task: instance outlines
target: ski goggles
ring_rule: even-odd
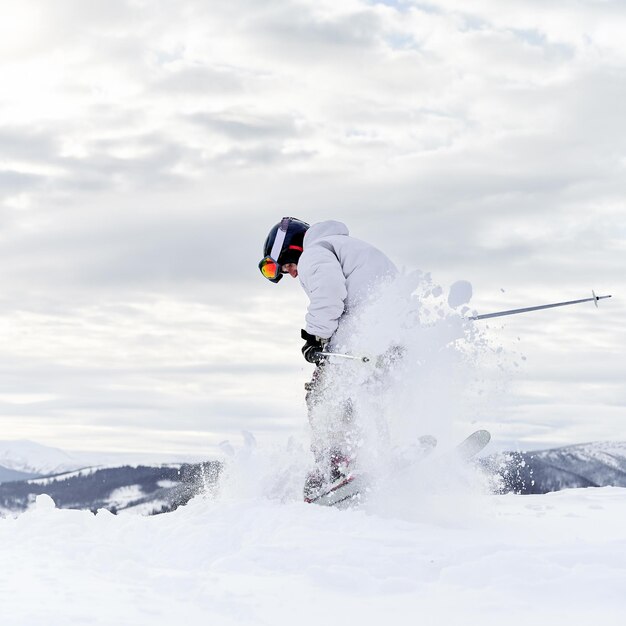
[[[281,254],[290,222],[292,218],[286,217],[281,220],[270,254],[262,259],[259,264],[259,268],[263,276],[272,282],[276,283],[280,281],[283,273],[277,260]],[[303,250],[298,246],[289,246],[290,249]]]
[[[282,273],[279,265],[271,256],[267,256],[259,262],[259,268],[263,276],[272,282],[278,283],[282,278]]]

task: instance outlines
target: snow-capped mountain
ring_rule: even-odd
[[[532,452],[507,452],[482,458],[480,464],[499,478],[501,491],[512,491],[523,494],[542,493],[577,487],[626,486],[626,442],[594,442]]]
[[[29,440],[18,440],[8,441],[0,441],[0,466],[7,469],[25,473],[43,475],[71,471],[85,465],[81,461],[61,449],[43,445]]]
[[[17,480],[21,477],[10,472],[16,472],[27,474],[20,478],[28,478],[34,475],[41,476],[64,473],[83,468],[96,466],[103,467],[119,467],[125,465],[135,465],[158,466],[168,463],[189,464],[201,462],[205,459],[207,455],[141,453],[121,452],[66,451],[27,440],[0,441],[0,483],[9,480]]]

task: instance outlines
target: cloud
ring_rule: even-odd
[[[185,61],[169,63],[164,73],[156,78],[154,83],[149,86],[150,91],[162,92],[161,96],[176,100],[189,95],[195,95],[201,97],[211,94],[218,96],[225,93],[241,93],[245,90],[246,78],[245,73],[240,73],[234,68],[226,66],[208,67],[201,64],[194,65],[192,60],[185,63]]]
[[[296,135],[295,123],[293,119],[281,118],[270,119],[254,118],[246,115],[197,113],[189,116],[191,121],[216,133],[227,137],[237,142],[283,140]]]
[[[547,407],[537,405],[538,395],[563,418],[550,437],[572,442],[579,426],[587,434],[583,412],[598,412],[598,432],[619,436],[607,406],[620,400],[602,363],[618,363],[624,338],[619,325],[624,252],[625,138],[622,104],[626,95],[625,11],[618,2],[581,4],[439,0],[435,3],[280,0],[262,4],[249,0],[225,3],[61,0],[13,3],[0,30],[0,77],[4,85],[0,131],[0,268],[3,345],[0,362],[8,376],[5,392],[58,394],[56,400],[26,408],[34,432],[53,438],[54,424],[75,443],[71,424],[106,426],[107,416],[119,431],[157,427],[175,438],[174,406],[186,410],[181,429],[230,433],[255,421],[265,434],[299,428],[304,415],[288,416],[301,399],[301,385],[308,372],[300,362],[298,332],[307,302],[294,280],[269,286],[256,269],[267,230],[285,214],[312,221],[331,218],[346,220],[353,234],[384,249],[401,267],[426,269],[445,286],[463,278],[473,284],[473,305],[484,311],[584,296],[591,287],[616,293],[593,320],[576,310],[536,321],[517,318],[495,334],[507,342],[517,331],[530,352],[507,432],[525,433],[524,418],[536,426]],[[604,352],[586,346],[579,356],[591,373],[574,366],[577,352],[567,352],[568,366],[559,371],[562,347],[577,344],[587,333],[602,342]],[[584,407],[570,423],[558,407],[574,398]],[[277,369],[286,398],[274,399],[276,385],[264,362]],[[20,419],[8,406],[9,428],[20,437]],[[607,384],[594,396],[580,391],[601,379]],[[193,445],[191,435],[179,435],[186,449]],[[121,437],[107,432],[108,441],[120,445]],[[154,430],[150,446],[164,441]],[[113,389],[124,378],[128,387]]]

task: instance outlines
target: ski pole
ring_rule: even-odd
[[[346,359],[357,360],[366,363],[370,361],[369,357],[365,356],[359,357],[361,356],[356,356],[338,353],[322,352],[318,355],[326,357],[337,357]]]
[[[470,317],[471,320],[478,320],[491,318],[522,313],[551,308],[576,304],[593,301],[597,308],[599,300],[612,297],[611,295],[597,296],[593,290],[592,292],[593,297],[582,299],[535,306],[503,311],[480,315]]]

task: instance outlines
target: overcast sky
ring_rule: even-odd
[[[130,450],[203,453],[245,428],[266,441],[283,441],[306,423],[302,386],[312,370],[298,352],[306,298],[294,280],[272,286],[256,269],[267,230],[285,214],[314,222],[329,218],[345,221],[352,233],[384,250],[401,268],[427,270],[444,289],[460,278],[473,284],[473,306],[479,313],[612,292],[613,300],[513,318],[490,326],[489,334],[518,360],[497,409],[479,422],[493,431],[500,445],[528,448],[603,439],[626,439],[626,116],[626,4],[620,1],[452,0],[379,2],[359,0],[176,0],[4,0],[0,32],[0,439],[26,438],[69,449]],[[472,430],[459,415],[459,432]]]

